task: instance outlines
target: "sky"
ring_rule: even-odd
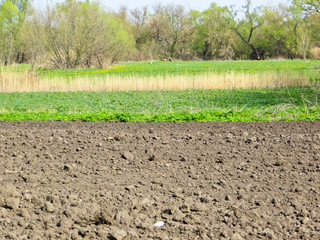
[[[116,11],[122,6],[127,6],[130,10],[138,7],[147,6],[150,8],[158,3],[166,4],[169,3],[174,3],[175,5],[179,4],[184,5],[188,9],[197,10],[202,11],[209,8],[210,4],[213,2],[217,3],[217,5],[222,6],[228,6],[235,5],[237,9],[244,5],[245,0],[213,0],[215,1],[209,0],[99,0],[105,7]],[[286,3],[292,0],[252,0],[253,6],[270,5],[277,5],[280,3]],[[34,5],[36,8],[40,8],[45,7],[49,3],[56,3],[62,0],[33,0]]]

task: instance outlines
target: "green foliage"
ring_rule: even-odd
[[[0,5],[0,62],[4,63],[6,65],[11,62],[11,59],[14,53],[14,49],[16,42],[16,37],[18,33],[19,27],[19,11],[15,5],[11,2],[11,1],[7,0]]]
[[[235,54],[234,50],[237,42],[236,43],[234,32],[229,29],[227,25],[229,14],[229,9],[226,7],[219,7],[216,3],[212,3],[209,9],[206,10],[201,13],[197,12],[192,12],[192,18],[197,30],[197,35],[195,40],[193,44],[194,50],[198,51],[198,56],[204,59],[224,59],[229,60],[234,58]]]
[[[320,120],[320,107],[318,101],[320,94],[320,88],[312,88],[306,87],[304,88],[241,90],[169,91],[117,92],[87,92],[43,93],[0,93],[0,120],[20,121],[27,120],[37,120],[46,121],[50,120],[69,121],[122,121],[126,122],[149,121],[155,122],[164,121],[245,121],[300,120]]]
[[[273,58],[306,59],[312,58],[311,49],[316,46],[320,47],[320,17],[318,0],[291,0],[292,4],[252,8],[251,0],[247,0],[245,4],[241,9],[219,6],[215,3],[202,12],[192,10],[188,11],[182,6],[171,4],[157,4],[151,11],[146,7],[130,11],[125,6],[117,12],[112,12],[103,8],[99,1],[64,0],[42,12],[30,8],[29,0],[1,0],[0,5],[0,64],[23,63],[28,62],[34,65],[58,68],[87,68],[92,67],[106,69],[118,61],[160,59],[171,57],[183,60],[190,60],[203,59],[208,60],[219,59],[223,60],[240,59]]]
[[[25,17],[29,1],[30,0],[5,0],[0,3],[0,62],[6,65],[11,63],[15,61],[20,61],[20,56],[22,49],[22,44],[20,38],[20,33]]]
[[[256,42],[259,49],[263,49],[265,58],[280,57],[290,58],[295,56],[296,50],[293,43],[296,41],[296,37],[294,33],[294,25],[295,23],[290,17],[286,19],[282,16],[286,14],[292,16],[289,12],[290,10],[285,5],[281,8],[268,6],[263,8],[263,13],[265,18],[265,22],[259,30],[258,35]]]
[[[303,10],[310,13],[320,13],[320,2],[317,0],[293,0],[293,3],[299,7]]]

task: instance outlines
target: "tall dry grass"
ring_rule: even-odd
[[[0,92],[19,92],[38,91],[35,89],[39,89],[40,83],[39,77],[38,77],[37,73],[31,70],[27,70],[16,72],[18,71],[13,71],[7,70],[3,68],[0,68]]]
[[[320,59],[320,48],[319,47],[315,47],[311,49],[311,53],[315,59]]]
[[[300,86],[308,86],[312,85],[308,77],[302,73],[278,72],[244,73],[210,73],[194,76],[190,75],[180,76],[173,76],[137,77],[135,76],[124,78],[114,76],[96,77],[80,76],[70,80],[62,77],[48,78],[40,78],[36,72],[29,70],[18,72],[0,69],[0,92],[31,92],[46,91],[50,92],[55,91],[115,91],[168,90],[207,89],[243,89],[266,88],[291,87]]]

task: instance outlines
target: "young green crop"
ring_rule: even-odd
[[[166,91],[117,92],[67,92],[45,93],[0,93],[0,120],[61,120],[106,121],[112,120],[129,121],[257,121],[280,120],[320,120],[320,109],[318,101],[320,94],[320,88],[303,87],[305,88],[294,88],[246,90],[216,90]]]

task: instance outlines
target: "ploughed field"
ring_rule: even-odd
[[[300,239],[320,239],[320,122],[316,122],[200,123],[142,123],[98,122],[94,123],[72,122],[0,122],[0,239]],[[165,222],[161,228],[152,226],[160,221]]]

